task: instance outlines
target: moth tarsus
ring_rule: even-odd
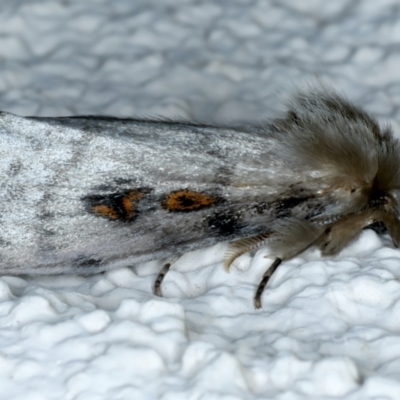
[[[171,263],[167,263],[165,264],[164,264],[155,281],[154,286],[154,294],[159,297],[162,297],[161,285],[163,281],[165,276],[169,270],[171,266]]]
[[[281,258],[277,257],[263,275],[262,279],[258,285],[254,299],[254,305],[256,309],[260,309],[262,306],[261,297],[264,290],[270,278],[275,271],[282,262]]]
[[[164,264],[157,277],[154,283],[154,294],[159,297],[162,297],[161,285],[163,281],[171,266],[178,260],[180,256],[179,255],[172,258],[169,262]]]

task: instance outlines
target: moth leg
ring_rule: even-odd
[[[229,268],[234,261],[243,254],[255,249],[264,245],[269,237],[270,237],[271,233],[264,233],[257,235],[237,240],[230,243],[224,257],[224,267],[227,272],[229,272]]]
[[[274,226],[276,232],[272,235],[270,245],[271,253],[277,255],[276,259],[266,271],[263,276],[258,286],[254,299],[254,305],[256,309],[261,308],[261,296],[271,276],[282,262],[283,261],[294,257],[301,253],[314,244],[318,239],[323,231],[323,228],[312,224],[307,221],[294,218],[289,218],[281,221]]]
[[[164,264],[155,281],[154,286],[154,294],[159,297],[162,297],[161,286],[162,283],[164,279],[172,264],[178,260],[180,256],[178,256],[174,258],[169,262],[165,264]]]
[[[399,247],[400,245],[400,222],[396,216],[393,212],[383,212],[381,217],[380,219],[386,227],[392,239],[393,243],[395,247]]]
[[[322,255],[334,255],[338,253],[358,235],[362,229],[375,222],[383,222],[385,225],[393,241],[395,247],[398,247],[400,243],[400,222],[394,213],[389,211],[370,208],[360,213],[347,216],[327,227],[318,242]]]
[[[327,226],[316,244],[320,249],[323,256],[336,255],[353,240],[354,240],[363,228],[375,222],[382,221],[383,213],[386,214],[380,210],[368,209],[359,213],[349,215]]]
[[[282,260],[278,256],[271,265],[265,272],[263,275],[262,279],[259,284],[254,298],[254,305],[256,309],[260,309],[262,305],[261,304],[261,296],[271,276],[280,264],[281,264]]]

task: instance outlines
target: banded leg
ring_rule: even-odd
[[[254,298],[254,305],[256,309],[260,309],[262,305],[261,304],[261,296],[267,283],[268,283],[269,279],[274,272],[281,263],[283,261],[279,257],[275,259],[275,260],[271,265],[266,271],[263,276],[262,279],[259,284]]]
[[[395,246],[400,246],[400,222],[396,215],[391,211],[380,209],[369,208],[361,212],[347,215],[339,220],[326,226],[316,226],[306,221],[293,219],[287,219],[281,224],[275,227],[275,233],[271,239],[271,253],[280,255],[267,270],[264,274],[255,294],[254,301],[255,308],[261,308],[261,296],[271,276],[283,260],[292,258],[300,254],[312,245],[319,247],[323,256],[333,255],[337,254],[354,239],[355,239],[362,229],[375,222],[383,222],[387,228]]]
[[[256,309],[262,308],[261,297],[266,286],[271,276],[282,262],[284,260],[290,259],[300,254],[314,244],[318,239],[323,231],[322,227],[316,226],[307,221],[302,220],[295,218],[288,218],[275,225],[275,233],[271,236],[271,240],[269,244],[272,254],[278,255],[274,261],[265,272],[257,288],[254,298],[254,305]]]
[[[178,256],[174,258],[169,262],[165,264],[164,264],[155,281],[154,286],[154,294],[159,297],[162,297],[161,286],[162,283],[172,264],[178,260],[180,256]]]

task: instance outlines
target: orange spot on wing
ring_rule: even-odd
[[[98,215],[104,217],[106,217],[110,219],[115,220],[119,218],[117,211],[113,208],[106,205],[100,204],[92,207],[93,212]]]
[[[144,193],[143,193],[136,191],[132,191],[122,198],[121,203],[126,215],[124,216],[127,218],[131,218],[133,217],[135,213],[134,212],[135,202],[144,196]]]
[[[199,192],[192,191],[185,189],[169,193],[165,198],[162,203],[163,208],[169,211],[193,211],[208,207],[220,200],[219,198]]]
[[[98,216],[105,217],[112,220],[132,221],[136,216],[135,206],[136,208],[136,202],[149,193],[150,190],[146,189],[134,189],[136,190],[131,190],[104,195],[91,195],[86,198],[89,203],[91,211]]]

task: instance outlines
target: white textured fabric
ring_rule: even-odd
[[[198,400],[221,399],[398,399],[400,391],[400,251],[394,249],[389,239],[366,229],[357,241],[333,260],[311,251],[280,266],[263,295],[263,310],[255,311],[251,297],[268,261],[263,251],[237,259],[228,275],[221,265],[226,244],[185,255],[175,264],[163,282],[164,299],[155,298],[150,288],[161,265],[160,261],[90,277],[0,278],[0,399],[65,399],[69,400],[128,399]],[[297,84],[323,79],[383,121],[388,120],[400,134],[400,92],[399,75],[400,5],[397,0],[282,1],[242,0],[220,1],[76,0],[0,1],[0,109],[22,115],[65,115],[106,114],[120,116],[147,116],[182,117],[220,122],[239,120],[255,121],[280,111],[280,102]]]

